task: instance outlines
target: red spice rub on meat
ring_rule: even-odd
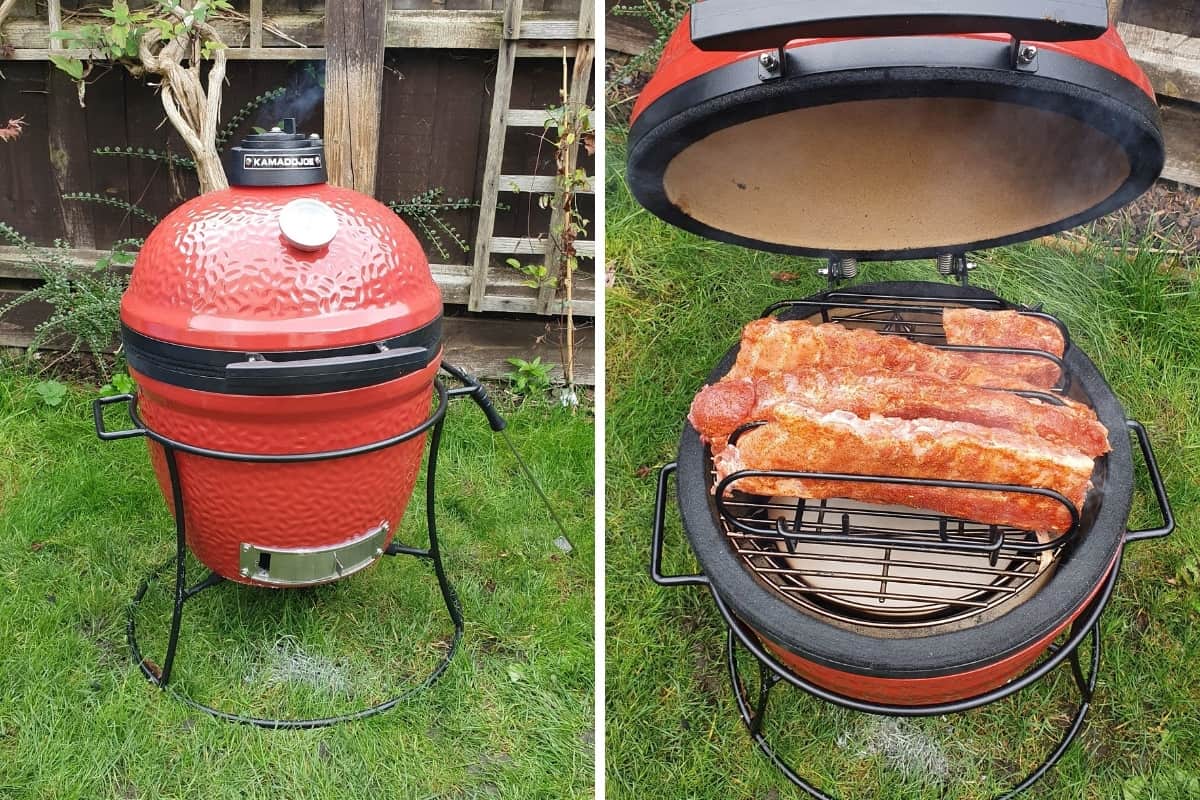
[[[1061,330],[1050,321],[1043,318],[1025,315],[1013,310],[990,311],[968,308],[948,308],[943,311],[943,324],[948,344],[1017,348],[1043,351],[1061,358],[1066,347]],[[1049,388],[1056,384],[1060,376],[1059,367],[1047,358],[1020,355],[975,353],[965,355],[970,359],[997,372],[1013,375],[1040,387]]]
[[[1107,431],[1090,408],[1075,403],[1059,406],[999,390],[988,389],[952,381],[927,373],[898,373],[837,367],[826,369],[806,369],[787,374],[777,373],[762,378],[725,380],[702,389],[693,402],[688,419],[705,440],[718,449],[735,429],[748,422],[771,419],[773,406],[786,402],[801,403],[821,412],[847,411],[864,418],[877,415],[907,419],[925,418],[989,426],[1043,438],[1046,442],[1076,448],[1093,459],[1109,451]]]
[[[795,372],[808,368],[850,367],[862,371],[877,369],[898,372],[932,373],[946,379],[979,386],[1020,390],[1034,390],[1045,388],[956,352],[942,350],[895,335],[883,335],[867,329],[851,329],[838,324],[813,325],[805,321],[780,321],[773,318],[765,318],[748,323],[743,330],[741,346],[735,365],[728,375],[730,379],[760,377],[779,372]]]
[[[780,470],[928,478],[952,478],[1053,489],[1080,508],[1090,484],[1093,460],[1071,448],[1048,443],[1037,437],[968,423],[926,419],[910,420],[874,416],[864,420],[847,411],[824,413],[794,402],[775,405],[772,421],[741,436],[736,445],[729,445],[713,456],[719,480],[741,470]],[[735,488],[757,495],[780,495],[820,499],[840,497],[926,509],[979,522],[1060,533],[1069,529],[1070,513],[1060,502],[1037,495],[992,491],[760,477],[738,480]]]

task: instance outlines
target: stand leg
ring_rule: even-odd
[[[175,577],[173,610],[167,649],[160,675],[155,682],[163,689],[169,682],[176,654],[181,624],[183,605],[187,598],[186,589],[186,540],[185,511],[176,453],[173,448],[164,446],[163,450],[171,483],[176,532]]]
[[[738,711],[752,738],[759,749],[787,780],[816,800],[836,800],[802,778],[778,754],[767,740],[762,731],[769,692],[781,679],[769,666],[759,660],[760,682],[757,703],[752,707],[751,700],[745,688],[736,659],[737,639],[730,629],[727,641],[727,663]],[[1080,705],[1061,740],[1042,764],[1013,789],[1000,796],[995,800],[1010,800],[1025,791],[1039,780],[1058,763],[1081,731],[1094,693],[1098,676],[1100,659],[1100,635],[1098,619],[1087,632],[1092,644],[1088,674],[1084,675],[1078,646],[1068,654],[1075,686],[1080,694]]]
[[[426,518],[429,541],[428,551],[446,608],[456,628],[454,644],[457,643],[463,631],[464,623],[459,600],[447,577],[443,564],[437,535],[436,514],[436,469],[444,420],[439,420],[432,430],[430,437],[430,452],[427,469],[426,494]]]

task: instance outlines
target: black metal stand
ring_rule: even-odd
[[[730,627],[727,642],[727,664],[738,711],[754,742],[771,763],[793,784],[817,800],[836,800],[800,776],[776,751],[763,731],[770,695],[773,688],[788,679],[766,661],[756,658],[759,670],[758,696],[752,701],[738,666],[736,657],[737,639],[734,629]],[[1080,699],[1076,712],[1059,743],[1045,760],[1013,789],[997,797],[996,800],[1011,800],[1037,782],[1058,763],[1081,731],[1093,697],[1099,671],[1100,651],[1099,625],[1097,621],[1087,628],[1072,627],[1071,639],[1074,643],[1066,654]],[[1079,647],[1085,637],[1075,633],[1090,634],[1092,645],[1089,670],[1085,677],[1080,661]],[[1065,646],[1051,655],[1052,660]]]
[[[282,456],[234,453],[210,450],[175,441],[147,428],[137,413],[135,396],[121,395],[96,400],[93,407],[97,434],[101,439],[110,440],[144,436],[162,445],[169,474],[176,522],[176,549],[174,557],[143,580],[128,607],[127,636],[132,658],[149,681],[191,707],[227,721],[274,729],[313,729],[369,717],[388,710],[434,684],[448,668],[463,635],[464,623],[460,601],[446,574],[438,541],[436,519],[436,467],[448,401],[468,395],[481,407],[494,431],[501,432],[506,424],[491,403],[483,386],[468,374],[446,363],[441,367],[464,385],[448,390],[440,380],[434,380],[438,403],[430,417],[417,427],[383,441],[344,450]],[[188,587],[186,563],[187,547],[183,492],[178,471],[177,452],[225,460],[262,463],[321,461],[374,452],[409,440],[429,431],[430,447],[426,478],[426,519],[429,542],[428,548],[409,547],[394,540],[384,551],[384,556],[411,556],[431,562],[448,615],[454,626],[454,633],[446,652],[426,678],[382,702],[356,711],[331,717],[300,719],[270,719],[238,714],[208,706],[178,691],[170,684],[181,628],[184,603],[204,591],[227,581],[213,571],[196,584]],[[175,571],[172,612],[167,647],[161,668],[142,654],[136,635],[136,613],[150,586],[173,565]],[[104,428],[103,407],[117,403],[126,403],[134,428],[110,432]]]
[[[763,732],[771,692],[778,683],[787,683],[824,702],[861,713],[895,717],[927,717],[962,713],[1006,698],[1041,680],[1067,660],[1081,701],[1062,739],[1042,764],[1015,787],[996,800],[1009,800],[1029,788],[1058,763],[1080,732],[1091,703],[1098,677],[1101,643],[1098,623],[1118,580],[1125,545],[1132,542],[1165,537],[1173,531],[1176,521],[1146,432],[1140,423],[1129,421],[1128,426],[1136,436],[1150,475],[1152,489],[1163,519],[1160,526],[1128,531],[1102,585],[1072,624],[1064,642],[1048,647],[1040,661],[1019,677],[991,691],[957,701],[923,706],[886,705],[839,695],[792,672],[763,647],[754,631],[736,616],[705,574],[667,574],[663,568],[665,516],[669,480],[679,467],[676,463],[666,464],[659,472],[652,524],[650,575],[653,581],[663,587],[707,586],[728,629],[727,662],[738,711],[756,745],[790,782],[817,800],[835,800],[801,777],[774,749]],[[737,665],[736,652],[738,645],[750,653],[759,664],[758,696],[752,699]],[[1079,654],[1079,648],[1089,635],[1092,641],[1089,669],[1085,676]]]

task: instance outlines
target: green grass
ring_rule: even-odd
[[[647,578],[650,516],[657,468],[674,459],[681,423],[696,390],[746,322],[773,301],[820,291],[814,262],[757,253],[701,239],[660,222],[633,202],[623,179],[622,144],[617,136],[609,148],[607,254],[616,281],[607,293],[607,770],[611,800],[652,796],[693,800],[792,797],[796,793],[755,750],[737,717],[723,663],[723,630],[710,597],[700,588],[661,589]],[[1200,419],[1200,296],[1194,275],[1130,248],[1128,255],[1099,248],[1076,254],[1032,244],[988,252],[971,280],[1016,301],[1042,302],[1069,325],[1077,344],[1094,358],[1131,415],[1149,428],[1180,524],[1173,538],[1130,547],[1114,599],[1103,619],[1104,651],[1098,695],[1084,735],[1032,797],[1143,800],[1200,797]],[[988,798],[1010,787],[1048,753],[1067,714],[1068,680],[1061,674],[1051,682],[986,709],[953,718],[892,724],[823,706],[793,691],[773,694],[772,737],[799,771],[844,798]],[[863,264],[859,280],[937,279],[931,261],[917,264]],[[669,511],[667,568],[680,572],[694,567],[673,506]],[[1145,481],[1141,480],[1133,523],[1152,523]],[[785,286],[772,276],[784,271],[799,276]]]
[[[125,644],[125,609],[140,579],[173,552],[173,528],[140,441],[100,443],[91,428],[89,390],[75,388],[61,408],[47,408],[33,390],[34,381],[0,366],[0,618],[0,796],[3,800],[88,798],[586,798],[591,794],[593,718],[593,429],[589,410],[573,414],[544,402],[502,403],[514,438],[563,517],[575,549],[569,556],[553,544],[558,533],[509,453],[469,401],[456,401],[450,410],[439,465],[440,532],[447,569],[462,598],[467,623],[463,644],[442,680],[430,690],[374,719],[310,732],[269,731],[212,720],[151,687],[131,662]],[[207,702],[261,714],[322,715],[377,701],[433,668],[452,632],[428,566],[414,559],[396,557],[346,581],[311,590],[279,592],[224,585],[189,602],[173,685]],[[145,654],[161,664],[169,605],[167,586],[153,587],[139,615],[139,633]],[[417,490],[398,535],[408,543],[425,542],[421,490]]]

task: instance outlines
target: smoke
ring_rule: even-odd
[[[283,119],[291,117],[296,119],[298,132],[320,132],[320,126],[316,124],[315,113],[323,102],[325,91],[325,62],[309,62],[304,69],[293,75],[284,93],[260,108],[255,117],[254,126],[268,129],[276,125]]]

